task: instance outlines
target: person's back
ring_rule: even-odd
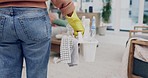
[[[23,65],[23,59],[25,59],[26,63],[27,74],[27,78],[47,78],[47,70],[50,52],[51,34],[51,25],[49,16],[47,11],[45,1],[47,0],[0,0],[0,78],[21,78],[22,69]],[[61,11],[63,15],[67,16],[68,21],[71,21],[69,22],[74,28],[75,32],[79,31],[83,32],[84,30],[82,24],[74,11],[74,6],[72,2],[72,0],[51,0],[55,6],[59,8]],[[68,18],[69,14],[71,17]]]
[[[3,7],[34,7],[43,8],[47,8],[46,3],[44,3],[48,0],[0,0],[0,8]],[[74,11],[75,8],[73,3],[72,0],[51,0],[51,1],[56,7],[60,9],[63,15],[66,15]]]

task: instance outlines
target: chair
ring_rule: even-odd
[[[132,37],[137,35],[135,34],[139,32],[143,33],[147,33],[148,35],[148,26],[134,26],[134,30],[130,30],[129,33],[129,38],[133,38]]]
[[[148,46],[148,41],[145,41],[134,39],[132,41],[131,39],[130,46],[129,54],[128,63],[128,78],[140,78],[140,77],[133,74],[133,70],[134,64],[133,66],[134,60],[134,55],[135,49],[135,45],[141,45]],[[138,32],[147,33],[148,34],[148,26],[136,26],[135,25],[134,30],[130,30],[129,34],[129,38],[136,37],[134,36],[138,37],[142,38],[141,37],[145,39],[145,38],[148,39],[148,36],[147,37],[140,35],[135,34]],[[142,28],[142,30],[137,30],[141,28]]]

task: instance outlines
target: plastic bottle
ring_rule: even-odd
[[[81,20],[84,27],[85,29],[85,21],[86,17],[84,16],[83,15]]]
[[[80,32],[78,32],[78,43],[82,43],[83,41],[82,33]]]
[[[85,25],[84,28],[85,29],[84,34],[84,39],[90,38],[90,19],[86,18],[84,21],[84,24],[82,25]]]
[[[93,39],[96,35],[96,19],[94,15],[92,19],[91,32],[91,36]]]

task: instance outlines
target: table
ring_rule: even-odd
[[[51,51],[58,53],[60,53],[60,49],[61,39],[51,38]]]

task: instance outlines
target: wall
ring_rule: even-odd
[[[100,11],[102,7],[102,0],[93,0],[93,2],[83,2],[82,8],[83,6],[83,10],[84,12],[86,8],[88,12],[89,9],[89,7],[90,6],[93,6],[93,12],[100,12]],[[89,5],[89,6],[88,6],[88,5]]]
[[[87,13],[88,11],[89,6],[93,6],[93,12],[100,12],[100,11],[102,7],[102,0],[93,0],[93,2],[83,2],[82,5],[82,9],[84,13],[86,8],[87,9]],[[81,1],[79,0],[76,1],[78,2],[74,2],[77,10],[78,12],[81,4]]]

